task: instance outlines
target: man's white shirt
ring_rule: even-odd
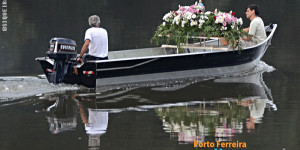
[[[106,30],[102,28],[95,27],[91,27],[93,28],[90,28],[86,31],[84,40],[90,39],[89,50],[89,55],[91,55],[97,57],[101,57],[103,58],[108,56],[108,35]]]
[[[262,42],[266,39],[267,39],[267,38],[266,34],[263,20],[259,17],[257,17],[253,19],[250,24],[249,35],[252,35],[253,36],[252,40],[258,44]]]

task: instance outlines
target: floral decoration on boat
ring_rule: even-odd
[[[176,11],[171,11],[164,15],[162,24],[158,26],[157,30],[151,41],[155,41],[157,45],[164,42],[168,43],[172,42],[176,44],[178,48],[190,38],[203,36],[208,38],[215,37],[225,37],[226,41],[231,45],[232,48],[240,47],[238,48],[241,49],[241,47],[239,43],[239,39],[248,34],[241,29],[243,22],[242,18],[237,18],[234,11],[227,12],[223,12],[216,9],[213,11],[205,11],[205,8],[202,3],[197,2],[193,5],[189,6],[180,6],[179,4],[179,9]]]

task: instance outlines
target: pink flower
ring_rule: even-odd
[[[225,20],[227,23],[231,23],[231,19],[227,16],[226,16]]]
[[[237,18],[236,17],[232,17],[232,21],[235,22],[237,21]]]
[[[187,11],[192,12],[193,12],[193,9],[192,8],[188,8]]]

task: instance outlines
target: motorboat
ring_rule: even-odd
[[[49,83],[57,84],[62,83],[82,85],[91,88],[95,88],[112,85],[116,85],[157,81],[190,77],[210,77],[243,73],[252,70],[259,62],[270,45],[278,24],[271,24],[265,27],[268,35],[267,39],[260,44],[244,48],[240,51],[226,46],[220,45],[220,39],[213,39],[202,42],[195,43],[187,46],[182,47],[181,53],[178,53],[178,48],[164,45],[160,47],[136,49],[113,51],[109,51],[108,60],[92,60],[78,65],[76,61],[77,54],[75,41],[70,39],[62,38],[51,38],[50,45],[45,57],[36,58],[40,63]]]

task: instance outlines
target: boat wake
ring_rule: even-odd
[[[276,70],[274,67],[267,64],[263,61],[259,61],[255,68],[247,72],[244,72],[236,74],[231,74],[219,76],[213,77],[216,78],[226,78],[231,77],[229,78],[235,77],[239,77],[246,76],[254,74],[261,72],[262,73],[269,73]]]
[[[33,96],[38,97],[48,93],[56,93],[68,91],[73,90],[78,90],[84,87],[79,86],[75,85],[60,84],[60,85],[49,84],[47,80],[47,79],[39,77],[29,76],[16,76],[12,77],[0,77],[0,105],[4,103],[11,102],[17,99],[19,99]]]
[[[260,61],[254,70],[256,72],[268,72],[268,73],[276,70],[274,67],[267,64],[263,61]]]

